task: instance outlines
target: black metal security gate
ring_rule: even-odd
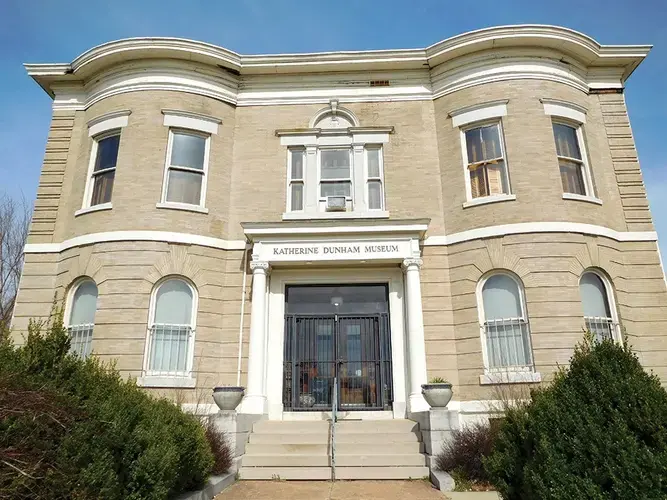
[[[285,410],[314,411],[328,410],[332,408],[333,386],[335,378],[338,382],[338,408],[344,410],[382,410],[391,409],[392,397],[391,347],[388,313],[359,315],[326,315],[286,314],[285,319],[283,401]]]

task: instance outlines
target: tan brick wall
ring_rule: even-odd
[[[194,364],[197,380],[197,391],[184,391],[192,393],[210,390],[215,385],[236,384],[238,360],[239,333],[243,275],[242,268],[243,252],[217,250],[203,247],[152,242],[121,242],[97,244],[68,250],[60,254],[28,254],[13,324],[15,340],[20,343],[30,318],[44,318],[49,316],[55,294],[60,304],[71,284],[80,276],[90,276],[98,286],[98,298],[92,349],[105,361],[115,360],[117,367],[124,376],[141,376],[151,293],[156,282],[164,276],[175,274],[189,278],[197,288],[199,300],[197,315]],[[248,332],[251,307],[250,294],[252,279],[250,274],[247,281],[243,338],[242,383],[246,383]]]
[[[629,230],[622,204],[607,137],[599,96],[586,94],[566,85],[545,81],[524,80],[488,84],[462,90],[434,100],[444,204],[446,230],[450,233],[499,224],[544,221],[558,221],[577,222],[601,225],[621,231]],[[466,199],[463,161],[459,129],[453,129],[449,112],[476,104],[507,98],[507,116],[502,117],[511,189],[518,199],[513,201],[461,208]],[[545,114],[541,98],[559,99],[577,104],[588,109],[584,133],[597,195],[603,202],[602,206],[576,201],[562,199],[562,189],[550,117]]]

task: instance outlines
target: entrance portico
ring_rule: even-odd
[[[429,220],[387,221],[354,221],[292,223],[244,224],[245,234],[253,246],[250,267],[253,273],[247,390],[239,412],[266,415],[273,420],[288,418],[292,411],[330,410],[332,402],[332,383],[337,374],[339,395],[338,407],[346,410],[390,410],[394,418],[405,418],[408,410],[414,412],[429,409],[421,393],[421,384],[426,383],[426,366],[420,280],[421,256],[420,246]],[[353,302],[338,311],[346,293]],[[304,286],[313,286],[310,298]]]

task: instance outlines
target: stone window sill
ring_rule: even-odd
[[[384,219],[389,218],[389,212],[377,210],[378,211],[353,212],[355,211],[335,212],[287,212],[282,214],[282,220],[305,220],[340,219]]]
[[[538,383],[542,381],[541,372],[525,371],[502,371],[496,372],[486,371],[484,374],[480,375],[480,385],[510,384],[521,383]]]
[[[506,195],[497,195],[478,198],[471,200],[466,202],[462,205],[464,209],[475,206],[488,204],[501,202],[512,201],[516,200],[516,195],[512,194]]]
[[[165,203],[157,203],[156,207],[160,209],[167,209],[187,211],[199,213],[208,214],[209,212],[208,208],[192,205],[187,204],[175,203],[163,202]]]
[[[112,203],[110,202],[108,203],[100,204],[88,207],[83,208],[75,212],[75,217],[85,214],[99,211],[112,210]]]
[[[572,200],[586,202],[599,205],[602,205],[603,203],[601,199],[595,197],[582,195],[571,193],[564,193],[562,197],[565,200]]]
[[[194,388],[196,384],[196,379],[191,377],[163,376],[146,376],[140,377],[136,380],[138,386],[152,388]]]

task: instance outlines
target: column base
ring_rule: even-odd
[[[267,413],[267,401],[265,396],[261,395],[245,395],[238,408],[238,412],[244,414],[252,414],[261,415]]]
[[[420,393],[411,393],[409,397],[409,412],[412,413],[428,411],[430,410],[430,406],[425,400],[423,396],[420,391]]]

